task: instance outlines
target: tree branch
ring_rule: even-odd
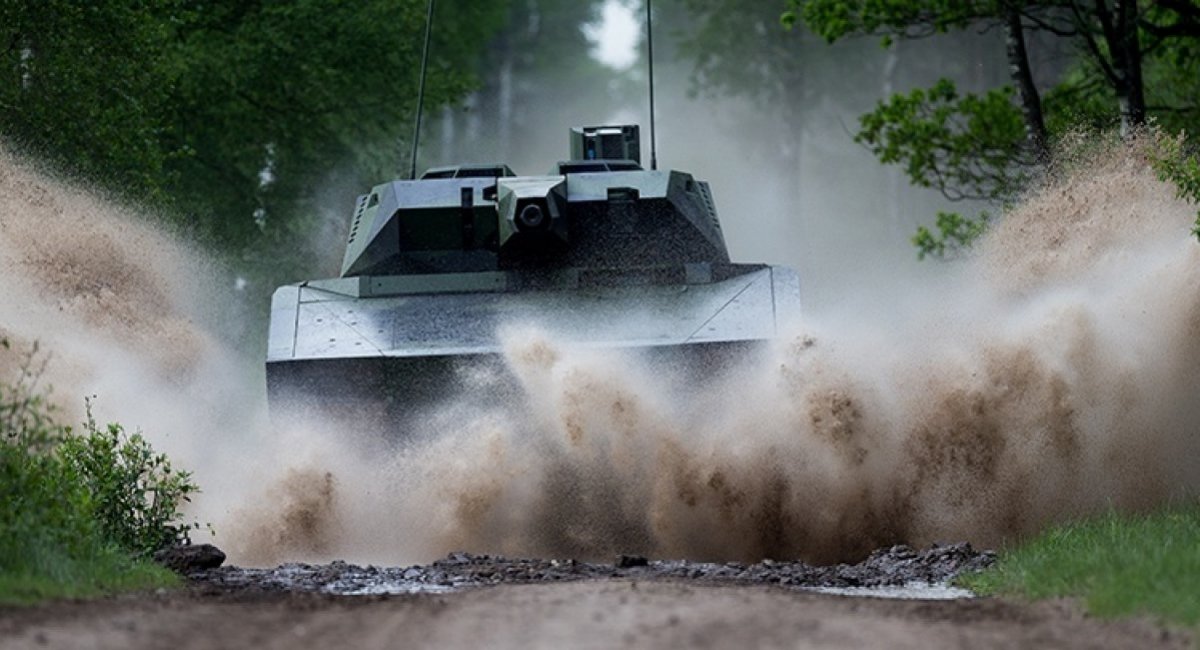
[[[1043,8],[1024,6],[1014,6],[1023,19],[1033,24],[1025,28],[1035,28],[1062,37],[1073,37],[1078,35],[1080,30],[1076,27],[1072,27],[1069,20],[1067,25],[1056,24],[1045,17],[1046,12],[1039,10]],[[1062,13],[1057,11],[1050,14],[1051,18],[1062,19]]]
[[[1121,81],[1103,54],[1088,28],[1086,17],[1082,13],[1079,8],[1077,3],[1073,0],[1070,3],[1071,10],[1080,29],[1079,34],[1083,39],[1089,51],[1093,56],[1104,74],[1114,86]]]
[[[1179,14],[1183,19],[1191,21],[1200,21],[1200,7],[1188,0],[1157,0],[1156,4],[1164,8],[1174,11]]]

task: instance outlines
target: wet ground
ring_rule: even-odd
[[[968,592],[943,588],[958,572],[979,570],[994,562],[994,553],[977,551],[968,544],[962,543],[916,551],[904,545],[878,550],[861,563],[818,567],[800,562],[765,561],[752,564],[649,560],[638,556],[619,556],[610,564],[551,559],[517,559],[457,552],[428,565],[399,568],[363,567],[339,561],[323,565],[287,564],[271,569],[225,567],[192,573],[190,578],[200,587],[226,593],[241,591],[298,591],[350,595],[393,594],[442,592],[496,584],[558,582],[596,579],[681,580],[708,585],[773,585],[800,589],[855,590],[866,595],[901,596],[911,593],[920,597],[968,596]]]

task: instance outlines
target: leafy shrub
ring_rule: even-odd
[[[1153,164],[1159,180],[1172,183],[1176,189],[1176,197],[1194,204],[1200,204],[1200,153],[1196,149],[1195,144],[1189,144],[1185,133],[1180,133],[1174,137],[1165,136],[1156,131],[1156,153]],[[1198,210],[1193,233],[1200,239],[1200,210]]]
[[[90,400],[82,434],[64,437],[57,449],[60,458],[85,487],[92,498],[93,513],[107,538],[136,554],[147,555],[173,544],[190,542],[189,534],[197,524],[177,523],[183,514],[178,509],[197,489],[187,471],[174,471],[166,454],[156,453],[139,432],[128,436],[119,423],[100,428],[92,415]]]

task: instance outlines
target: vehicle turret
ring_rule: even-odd
[[[703,262],[728,262],[728,255],[707,184],[679,171],[647,171],[640,167],[638,127],[588,127],[571,129],[571,160],[560,162],[546,176],[517,176],[504,164],[440,167],[429,170],[418,180],[399,180],[377,186],[357,200],[341,277],[381,274],[451,273],[514,269],[651,266]]]

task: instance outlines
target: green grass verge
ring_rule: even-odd
[[[1099,517],[1052,528],[1016,547],[1003,551],[994,566],[983,572],[960,577],[958,583],[978,593],[1032,598],[1072,597],[1082,599],[1090,612],[1103,617],[1148,614],[1169,622],[1192,626],[1200,625],[1200,503],[1193,503],[1146,515],[1120,515],[1112,512]]]
[[[50,571],[40,567],[26,567],[16,570],[0,571],[0,605],[28,605],[51,599],[68,598],[89,598],[113,593],[179,587],[183,580],[174,573],[150,561],[129,558],[122,550],[107,549],[92,557],[84,558],[58,558]]]

